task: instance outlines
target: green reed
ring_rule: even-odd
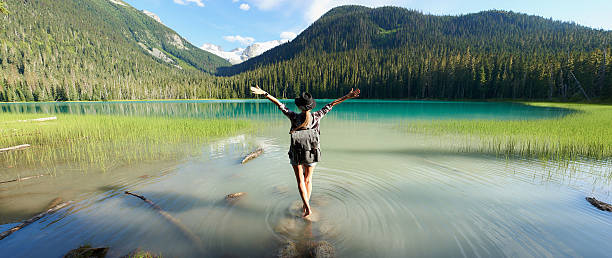
[[[460,151],[493,153],[503,155],[515,155],[557,160],[584,157],[603,159],[612,157],[612,106],[608,105],[555,103],[524,103],[528,105],[566,108],[575,110],[577,112],[558,118],[531,120],[446,120],[424,121],[411,121],[402,123],[401,127],[409,132],[451,137],[455,145]]]
[[[18,122],[18,120],[46,117],[48,115],[34,114],[20,114],[0,113],[0,148],[30,143],[31,149],[0,153],[0,168],[15,167],[53,167],[59,165],[79,166],[84,169],[91,167],[106,169],[115,166],[138,161],[151,160],[169,160],[197,154],[201,148],[200,144],[218,137],[233,135],[250,129],[250,122],[242,120],[177,118],[155,117],[139,117],[100,115],[74,115],[64,114],[54,115],[59,119],[42,122]]]

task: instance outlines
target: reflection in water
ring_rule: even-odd
[[[15,113],[39,113],[54,114],[58,113],[79,114],[102,114],[136,116],[157,116],[180,117],[209,118],[238,118],[261,119],[279,118],[282,116],[275,105],[266,100],[243,100],[225,101],[204,100],[200,101],[170,101],[84,102],[36,103],[0,103],[0,111]],[[353,100],[343,103],[341,108],[336,108],[330,115],[337,119],[352,120],[409,119],[533,119],[562,116],[572,112],[566,109],[547,107],[536,107],[513,103],[418,101],[382,101]],[[297,110],[292,100],[283,100],[292,110]],[[319,108],[332,100],[319,100],[317,104]]]
[[[288,135],[286,122],[271,123],[269,127],[252,135],[241,135],[203,146],[203,155],[179,162],[176,166],[152,165],[144,170],[130,171],[140,167],[116,169],[105,174],[63,175],[32,185],[0,186],[0,201],[14,198],[8,194],[48,193],[56,187],[70,189],[93,178],[102,182],[95,190],[73,197],[77,202],[69,208],[45,218],[0,242],[0,250],[16,257],[59,256],[80,245],[111,246],[110,256],[121,256],[137,248],[172,257],[197,257],[202,255],[186,242],[178,231],[141,201],[122,193],[127,190],[146,196],[179,220],[203,241],[205,256],[224,256],[274,256],[283,252],[306,253],[316,244],[333,251],[338,257],[404,257],[443,256],[493,257],[558,256],[607,256],[612,250],[609,233],[612,228],[612,217],[592,207],[583,198],[589,194],[610,202],[610,179],[612,163],[608,161],[581,160],[563,163],[544,162],[526,159],[500,159],[491,156],[448,151],[447,142],[438,138],[425,138],[393,131],[391,123],[363,120],[346,120],[341,116],[376,110],[374,106],[367,110],[348,105],[335,107],[336,116],[326,117],[321,125],[323,158],[314,174],[312,200],[315,218],[310,221],[300,218],[299,198],[294,176],[287,158]],[[264,155],[241,166],[240,159],[258,146],[265,146]],[[231,206],[223,200],[226,194],[247,191],[246,196]],[[28,204],[12,203],[17,211]],[[162,173],[162,168],[173,167],[170,173]]]

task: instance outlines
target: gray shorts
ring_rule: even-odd
[[[296,164],[292,161],[290,161],[290,164],[293,165],[304,165],[309,167],[313,167],[317,165],[318,162],[316,162],[305,164]]]

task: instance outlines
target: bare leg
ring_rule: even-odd
[[[315,167],[313,166],[304,166],[304,181],[306,186],[308,199],[309,201],[311,197],[312,187],[312,178]]]
[[[307,189],[304,180],[304,176],[302,172],[304,168],[304,166],[300,165],[293,165],[294,172],[296,177],[299,192],[303,202],[303,204],[305,208],[303,217],[309,216],[311,212],[310,209],[309,200],[307,194]]]

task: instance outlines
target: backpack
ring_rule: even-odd
[[[288,153],[292,164],[309,164],[319,162],[320,156],[320,152],[319,135],[317,131],[311,128],[307,128],[313,123],[314,119],[313,119],[308,126],[304,127],[308,129],[298,130],[302,128],[295,129],[290,132],[291,138],[291,143],[290,148]]]

